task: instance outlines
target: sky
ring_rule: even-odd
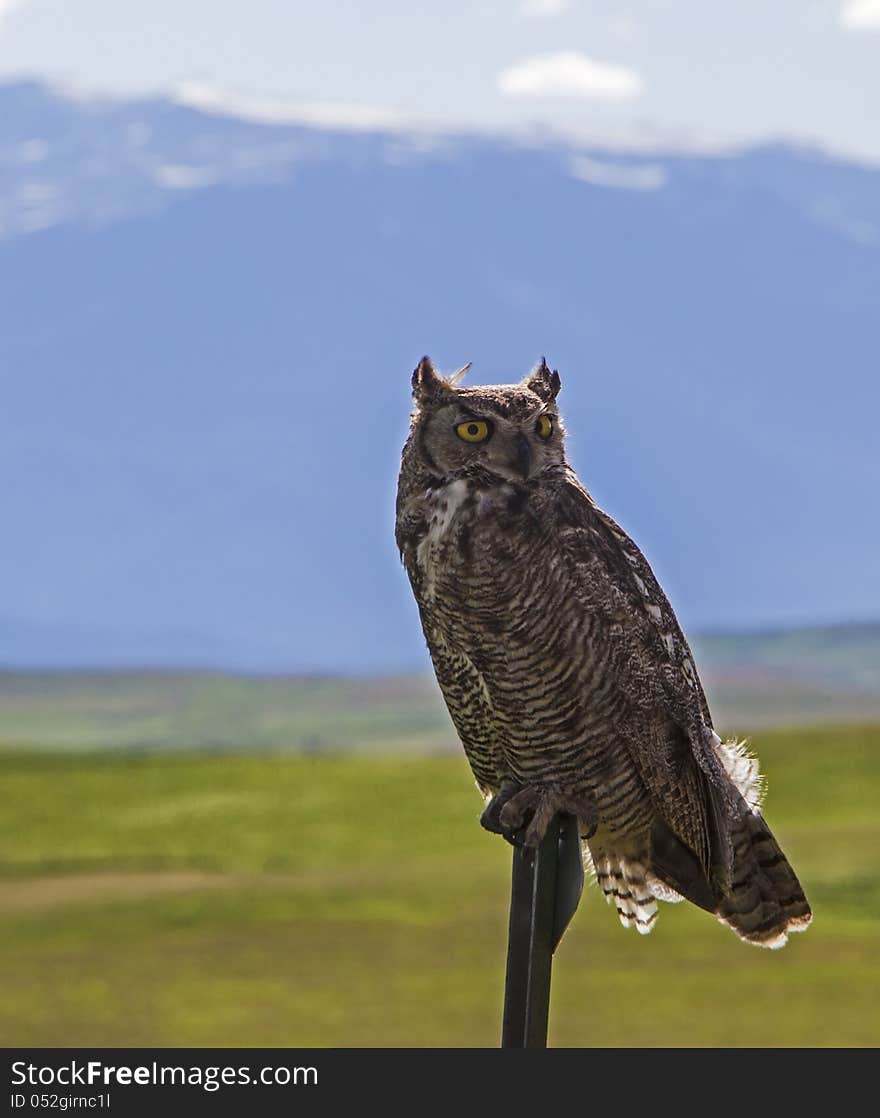
[[[250,116],[368,128],[409,123],[445,129],[528,130],[539,128],[632,142],[707,146],[785,140],[818,145],[839,154],[880,162],[880,0],[549,0],[309,0],[0,0],[0,81],[36,77],[82,91],[136,95],[169,92],[191,103],[220,106]]]

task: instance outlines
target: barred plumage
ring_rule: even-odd
[[[401,464],[397,508],[397,540],[417,603],[438,682],[487,806],[481,821],[490,829],[536,842],[556,809],[578,814],[598,882],[625,924],[649,932],[657,916],[656,901],[688,899],[713,913],[749,942],[775,947],[809,923],[810,910],[797,879],[759,814],[757,763],[736,743],[723,744],[715,732],[690,648],[646,559],[622,529],[596,506],[565,460],[562,427],[555,404],[560,378],[543,363],[520,385],[466,388],[439,376],[425,357],[412,377],[416,408]]]

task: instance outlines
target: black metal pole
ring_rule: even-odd
[[[514,848],[502,1044],[504,1048],[546,1048],[547,1042],[552,956],[578,904],[583,884],[583,870],[578,820],[566,814],[553,819],[540,846],[536,849],[519,846]]]

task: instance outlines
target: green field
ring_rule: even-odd
[[[4,1045],[239,1046],[494,1046],[499,1037],[510,849],[475,822],[480,803],[462,758],[295,756],[280,754],[63,754],[8,751],[0,755],[4,788],[0,832],[3,941],[0,1039]],[[880,728],[844,728],[762,733],[754,742],[769,778],[768,818],[800,873],[815,910],[814,926],[779,953],[754,949],[691,905],[663,906],[656,931],[647,938],[623,929],[591,885],[558,953],[554,973],[550,1042],[562,1046],[871,1046],[880,1040],[878,925],[880,921]]]

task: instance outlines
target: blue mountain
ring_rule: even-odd
[[[689,631],[880,617],[877,420],[880,337],[880,171],[785,145],[724,153],[614,152],[558,140],[353,133],[247,122],[162,101],[76,102],[30,82],[0,87],[0,468],[4,479],[0,663],[23,665],[214,665],[247,670],[386,672],[425,665],[417,617],[392,541],[395,475],[408,420],[410,371],[424,352],[446,369],[472,361],[475,383],[518,380],[542,354],[560,371],[572,458],[587,487],[642,545]]]

